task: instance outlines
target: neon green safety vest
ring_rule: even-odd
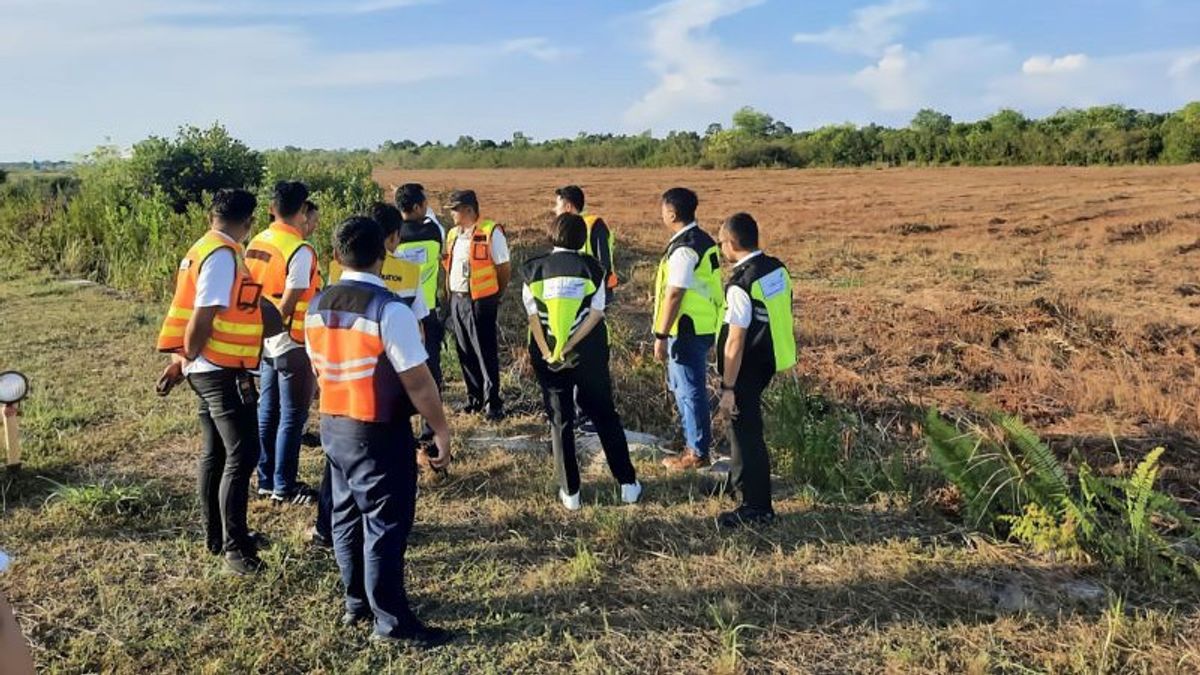
[[[792,368],[797,362],[797,345],[794,330],[792,283],[786,267],[778,259],[761,254],[736,266],[728,284],[741,288],[750,296],[752,307],[752,318],[747,334],[743,363],[761,363],[766,359],[771,359],[767,364],[775,373]],[[728,324],[724,323],[718,341],[718,355],[723,354],[725,341],[728,334]],[[723,358],[718,357],[719,370],[723,370]]]
[[[394,255],[398,258],[417,265],[420,270],[419,285],[427,307],[432,311],[436,310],[438,295],[438,275],[441,264],[442,248],[440,228],[429,219],[419,223],[405,222],[401,229],[401,242],[396,249]]]
[[[720,260],[717,245],[708,234],[696,226],[683,231],[670,242],[658,268],[655,287],[654,330],[659,328],[667,285],[668,262],[672,254],[681,247],[691,248],[697,253],[699,260],[695,269],[696,284],[685,291],[678,316],[670,328],[669,335],[676,336],[680,334],[715,335],[720,325],[724,304],[720,271]]]
[[[563,355],[563,349],[571,336],[589,315],[593,296],[601,287],[604,272],[595,260],[575,252],[564,252],[560,251],[532,259],[524,265],[523,273],[530,291],[537,305],[539,319],[552,352],[551,361],[560,360]]]

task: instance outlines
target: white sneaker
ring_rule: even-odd
[[[621,498],[624,503],[629,504],[633,504],[638,502],[642,493],[642,487],[638,481],[632,484],[621,484]]]
[[[578,492],[572,495],[567,495],[561,488],[559,491],[559,496],[562,503],[565,508],[570,511],[576,511],[581,509],[581,498]]]

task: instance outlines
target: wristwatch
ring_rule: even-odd
[[[725,392],[735,392],[735,385],[727,385],[723,380],[720,384],[721,390]]]
[[[659,333],[654,333],[654,337],[659,340],[668,340],[670,337],[669,333]]]

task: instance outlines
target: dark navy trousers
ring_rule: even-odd
[[[416,479],[415,445],[409,420],[405,418],[393,423],[365,423],[341,416],[322,415],[320,425],[322,443],[329,462],[332,499],[332,529],[334,549],[345,590],[346,610],[364,615],[369,608],[375,618],[375,633],[399,637],[419,624],[409,607],[404,581],[407,540],[414,518]]]

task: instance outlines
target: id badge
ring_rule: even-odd
[[[262,285],[250,282],[244,282],[239,285],[236,300],[238,309],[247,310],[258,307],[262,292]]]

